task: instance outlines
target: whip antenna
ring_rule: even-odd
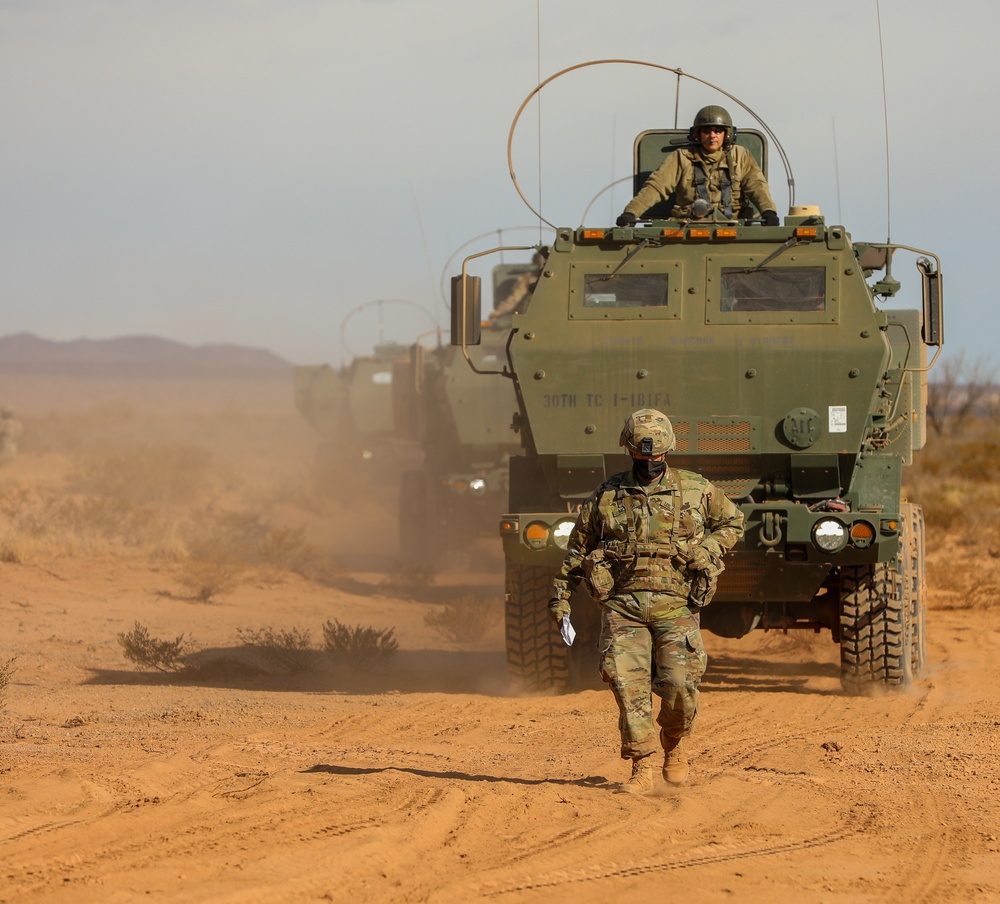
[[[542,210],[542,128],[541,105],[541,95],[537,99],[537,156],[538,178],[538,210]],[[539,83],[541,82],[541,39],[540,0],[536,0],[536,77]],[[542,228],[543,222],[539,217],[538,227],[539,231],[539,244],[541,244],[543,232]]]
[[[681,80],[683,73],[682,69],[678,67],[676,72],[675,103],[675,108],[674,129],[678,129],[679,107]]]
[[[891,243],[891,199],[890,176],[889,133],[888,121],[884,50],[882,35],[879,0],[876,0],[876,11],[877,17],[880,55],[883,99],[883,111],[885,134],[886,168],[887,243]]]

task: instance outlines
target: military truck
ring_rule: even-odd
[[[416,451],[412,442],[407,442],[395,433],[393,370],[410,360],[410,346],[385,341],[375,347],[372,354],[355,357],[343,367],[335,368],[328,365],[306,365],[295,367],[295,407],[314,428],[323,441],[318,453],[318,467],[329,476],[342,478],[354,468],[391,463],[395,468],[412,457]]]
[[[510,381],[485,381],[469,368],[459,349],[442,343],[429,348],[418,341],[397,365],[393,382],[396,387],[394,417],[397,435],[416,443],[422,455],[402,474],[399,529],[400,548],[406,558],[439,561],[474,537],[495,536],[497,519],[506,510],[508,494],[508,457],[521,448],[511,426],[518,405]],[[478,368],[493,369],[505,359],[504,347],[510,331],[511,315],[482,323],[483,342],[470,353]],[[493,307],[508,296],[515,281],[532,267],[525,263],[500,263],[491,269]]]
[[[828,223],[817,207],[791,205],[780,226],[763,226],[755,210],[743,219],[670,220],[661,211],[632,227],[557,227],[528,309],[515,317],[506,344],[506,362],[488,378],[513,383],[521,448],[509,461],[509,508],[499,522],[506,562],[506,637],[510,673],[526,689],[573,688],[596,670],[597,604],[573,600],[577,642],[567,649],[549,618],[546,605],[581,504],[606,476],[629,467],[617,441],[624,420],[635,408],[654,407],[670,415],[678,440],[668,465],[700,472],[726,491],[745,513],[746,535],[727,559],[713,603],[701,614],[704,629],[726,637],[741,637],[755,630],[826,630],[840,646],[842,686],[851,693],[909,684],[925,664],[924,527],[921,508],[901,496],[901,472],[925,442],[927,348],[941,348],[943,329],[940,260],[932,253],[889,242],[855,241],[845,226]],[[479,287],[464,267],[452,284],[452,343],[467,348],[479,342]],[[660,161],[686,140],[686,130],[656,129],[638,135],[633,153],[636,190]],[[922,303],[912,309],[887,309],[880,303],[900,289],[891,267],[900,252],[914,256]],[[740,130],[740,139],[767,173],[768,133]]]

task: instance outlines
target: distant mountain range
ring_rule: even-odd
[[[0,337],[0,372],[13,373],[145,376],[262,376],[287,374],[294,366],[269,351],[224,344],[191,346],[175,341],[151,336],[131,336],[99,340],[81,339],[69,341],[52,341],[27,333]]]

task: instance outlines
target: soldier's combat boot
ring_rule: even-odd
[[[665,752],[662,772],[664,780],[673,785],[681,785],[687,780],[689,773],[689,766],[683,738],[672,738],[665,735],[661,731],[661,743]]]
[[[644,794],[653,790],[654,784],[653,769],[650,756],[633,759],[631,777],[626,781],[621,783],[617,789],[617,793]]]

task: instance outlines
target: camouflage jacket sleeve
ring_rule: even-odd
[[[648,178],[645,184],[624,209],[640,217],[648,210],[660,201],[668,199],[677,187],[683,175],[683,169],[684,159],[680,153],[670,153],[666,159]]]
[[[552,598],[568,601],[572,593],[584,577],[582,566],[583,559],[593,550],[597,548],[601,538],[601,528],[598,512],[598,499],[605,488],[603,484],[582,506],[579,518],[569,540],[567,554],[553,582]]]
[[[767,210],[777,210],[775,203],[770,192],[768,183],[751,152],[743,148],[737,147],[735,164],[738,172],[734,177],[739,184],[742,192],[757,208],[762,213]]]
[[[708,483],[704,493],[704,502],[706,514],[706,526],[711,532],[701,541],[701,545],[714,555],[720,558],[733,547],[744,534],[744,517],[742,511],[715,485]]]

